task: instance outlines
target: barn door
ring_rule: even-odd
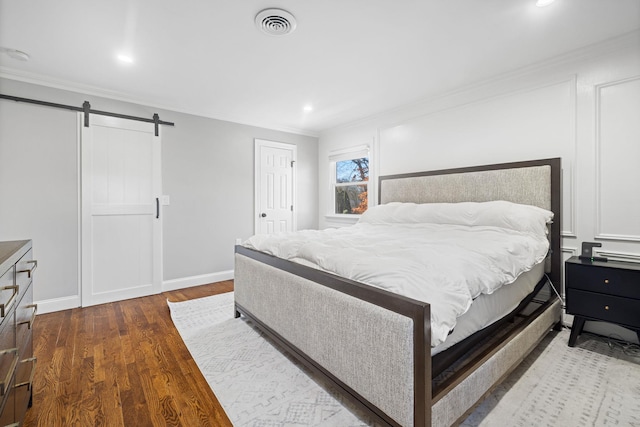
[[[90,127],[82,127],[81,135],[82,261],[82,305],[85,306],[159,293],[161,289],[161,222],[159,197],[161,193],[160,156],[160,136],[155,136],[153,124],[110,117],[90,115]]]

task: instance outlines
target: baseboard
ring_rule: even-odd
[[[234,277],[234,270],[229,270],[220,272],[188,277],[163,281],[162,286],[162,292],[169,291],[218,282],[228,280],[232,280]]]
[[[220,272],[164,281],[162,284],[162,291],[168,291],[191,287],[228,280],[234,279],[234,270],[229,270]],[[43,314],[70,309],[74,308],[81,307],[81,299],[80,295],[57,298],[48,300],[34,301],[38,305],[37,314]]]
[[[79,295],[72,296],[40,301],[34,301],[37,305],[37,314],[44,314],[59,311],[80,307],[81,305],[81,300]]]

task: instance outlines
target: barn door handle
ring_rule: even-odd
[[[160,209],[159,198],[156,198],[156,219],[158,219],[160,214]]]
[[[261,213],[260,217],[261,216],[263,218],[267,216],[267,214],[265,213]]]

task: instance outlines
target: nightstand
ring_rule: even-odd
[[[640,341],[640,264],[614,261],[603,262],[595,261],[584,261],[575,256],[565,261],[566,312],[575,316],[573,323],[568,345],[573,347],[584,326],[586,320],[606,321],[620,325],[636,331]]]

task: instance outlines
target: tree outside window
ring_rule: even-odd
[[[367,210],[368,204],[369,159],[367,156],[358,158],[338,161],[335,162],[335,213],[338,214],[362,214]]]

